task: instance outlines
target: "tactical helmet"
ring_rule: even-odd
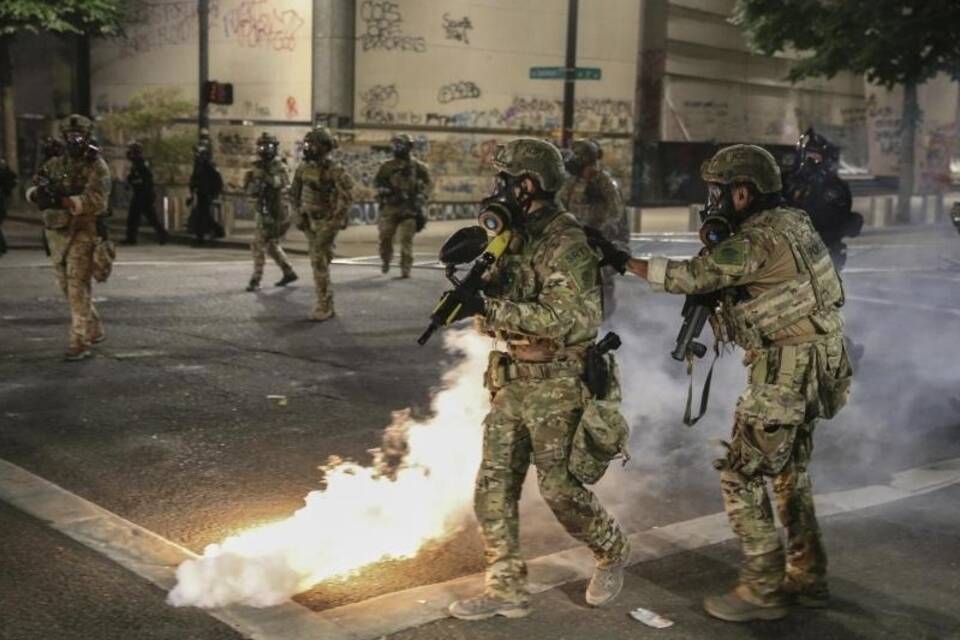
[[[402,145],[408,149],[412,149],[414,145],[414,141],[410,135],[404,133],[395,135],[391,140],[394,145]]]
[[[93,122],[88,118],[82,115],[76,114],[71,114],[60,121],[60,130],[61,134],[65,139],[68,133],[79,133],[88,138],[93,135]]]
[[[272,159],[276,157],[279,145],[279,140],[274,136],[264,131],[257,140],[256,143],[256,152],[259,157],[266,159]]]
[[[816,133],[812,127],[809,127],[800,137],[796,145],[797,155],[801,166],[807,159],[809,153],[818,153],[822,159],[822,163],[827,166],[835,165],[839,160],[839,147],[833,144],[821,134]]]
[[[331,150],[338,147],[338,142],[330,130],[326,127],[317,127],[306,134],[305,141],[309,141],[318,145],[327,145]]]
[[[143,148],[141,143],[137,141],[133,141],[128,144],[127,148],[126,157],[130,160],[141,158],[143,154]]]
[[[727,185],[738,182],[752,183],[760,193],[779,193],[782,189],[781,171],[773,156],[767,150],[755,145],[739,144],[723,148],[701,167],[701,176],[703,180]]]
[[[601,156],[599,147],[594,141],[590,140],[581,139],[573,142],[571,146],[571,150],[573,154],[579,161],[582,166],[588,166],[593,164],[599,160]]]
[[[565,179],[563,158],[558,148],[549,142],[533,138],[520,137],[502,145],[497,146],[491,162],[499,171],[515,177],[528,175],[536,179],[543,191],[553,193],[560,189]]]

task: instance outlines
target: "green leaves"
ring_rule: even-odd
[[[0,35],[11,35],[21,31],[47,31],[105,36],[121,34],[122,30],[121,24],[129,0],[3,0],[0,4]]]
[[[955,25],[960,24],[960,3],[956,0],[737,0],[732,21],[743,28],[751,47],[758,52],[769,55],[789,49],[801,52],[801,58],[792,65],[788,78],[792,81],[810,77],[831,77],[842,71],[863,74],[871,81],[889,88],[899,84],[920,83],[943,71],[960,77],[960,42]]]

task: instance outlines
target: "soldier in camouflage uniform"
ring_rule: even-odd
[[[64,139],[66,152],[45,162],[34,178],[34,186],[27,191],[27,199],[42,211],[46,238],[57,280],[67,298],[71,313],[71,327],[69,345],[65,358],[70,361],[83,360],[91,355],[90,346],[103,340],[105,335],[101,320],[92,300],[93,255],[97,239],[97,218],[106,213],[111,184],[109,168],[92,142],[93,123],[83,115],[70,115],[61,122],[60,130]]]
[[[290,191],[292,205],[297,218],[297,226],[307,235],[318,301],[310,318],[316,321],[323,321],[334,316],[333,296],[330,285],[329,266],[333,257],[334,242],[339,231],[347,226],[349,210],[353,199],[353,181],[342,166],[328,157],[337,144],[327,127],[321,127],[306,133],[303,143],[303,161],[295,172]]]
[[[266,253],[270,256],[282,270],[283,276],[275,285],[284,286],[298,279],[280,243],[290,224],[290,218],[285,199],[289,179],[285,164],[277,157],[279,144],[278,139],[264,132],[257,140],[257,158],[244,177],[244,192],[254,201],[256,229],[251,245],[255,267],[246,291],[255,291],[260,288]]]
[[[757,146],[737,145],[720,150],[704,167],[702,177],[708,184],[710,196],[709,210],[728,219],[734,234],[690,260],[612,258],[612,264],[648,280],[654,289],[683,294],[721,292],[721,301],[712,320],[720,342],[733,341],[747,352],[744,361],[749,367],[749,384],[737,403],[734,425],[726,456],[717,461],[726,511],[745,555],[738,586],[730,593],[705,599],[705,608],[712,616],[733,622],[784,617],[789,602],[824,607],[829,597],[826,579],[827,560],[815,514],[811,482],[808,474],[815,420],[833,417],[846,402],[852,373],[845,347],[840,309],[844,301],[842,284],[826,247],[804,212],[781,205],[781,174],[771,154]],[[776,529],[766,485],[771,478],[778,516],[786,531],[786,553]]]
[[[413,240],[415,233],[421,230],[426,221],[424,210],[432,188],[432,182],[428,166],[412,156],[413,140],[409,135],[401,134],[394,137],[392,141],[394,157],[381,165],[374,179],[374,184],[380,205],[379,214],[379,251],[382,262],[382,273],[388,273],[392,259],[394,236],[399,233],[401,253],[401,278],[410,278],[413,261]]]
[[[565,182],[558,195],[561,204],[578,218],[582,224],[599,230],[602,236],[624,251],[629,249],[630,232],[625,209],[617,184],[609,173],[599,166],[600,148],[595,142],[588,140],[576,140],[565,154],[565,168],[570,176]],[[615,309],[614,287],[615,271],[606,265],[601,271],[603,286],[604,318],[610,317]]]
[[[522,486],[531,461],[536,467],[541,495],[570,534],[587,545],[597,558],[597,568],[586,594],[589,605],[600,606],[612,600],[621,590],[629,546],[622,529],[589,489],[570,470],[571,449],[586,403],[593,400],[582,379],[585,351],[593,342],[602,318],[598,260],[577,220],[556,203],[555,194],[564,181],[561,153],[551,143],[523,137],[499,147],[493,161],[499,171],[497,199],[512,211],[513,240],[491,274],[485,294],[463,304],[462,317],[477,315],[480,329],[506,344],[506,351],[493,351],[484,382],[492,396],[492,407],[484,422],[483,458],[476,482],[475,509],[485,547],[485,581],[484,594],[452,603],[449,614],[460,619],[477,620],[495,616],[522,617],[530,612],[526,581],[526,567],[519,553],[518,506]]]

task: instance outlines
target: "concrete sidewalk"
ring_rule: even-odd
[[[544,638],[572,640],[633,640],[637,638],[668,637],[674,640],[763,638],[822,639],[960,639],[960,613],[955,606],[960,599],[960,548],[956,533],[960,528],[960,512],[954,507],[960,499],[960,486],[951,486],[932,493],[854,512],[821,519],[830,560],[831,605],[823,609],[795,608],[786,619],[774,622],[728,623],[712,619],[701,610],[703,596],[726,590],[735,584],[739,550],[733,541],[640,563],[628,569],[623,593],[608,608],[592,609],[583,604],[584,581],[573,583],[533,596],[534,611],[529,617],[518,620],[497,619],[469,623],[448,618],[390,636],[393,640],[445,640],[458,637],[474,640],[504,640],[518,638]],[[675,622],[671,629],[658,631],[633,620],[628,613],[637,606],[652,610]]]

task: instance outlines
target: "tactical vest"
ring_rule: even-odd
[[[798,269],[797,277],[776,285],[756,296],[746,300],[738,300],[736,290],[727,290],[724,294],[722,317],[735,342],[746,350],[771,346],[778,333],[805,318],[809,319],[820,335],[839,333],[844,325],[838,309],[845,303],[842,283],[824,244],[802,211],[786,208],[779,208],[759,213],[749,224],[762,233],[770,233],[787,242]]]
[[[314,162],[305,162],[300,169],[301,186],[299,207],[306,212],[332,212],[335,202],[336,184],[333,178],[334,167],[328,160],[322,163]]]
[[[516,302],[531,302],[537,299],[545,283],[539,280],[535,266],[540,248],[554,235],[563,233],[569,228],[581,228],[575,217],[570,212],[562,211],[548,223],[541,233],[533,237],[523,233],[523,240],[516,238],[517,247],[512,249],[497,262],[496,283],[491,292],[495,297]],[[497,337],[511,345],[511,352],[515,345],[529,345],[533,348],[541,347],[545,350],[554,352],[559,355],[565,352],[578,351],[578,346],[582,348],[596,336],[597,327],[580,327],[569,335],[564,343],[552,338],[514,334],[499,331]],[[599,287],[599,271],[596,286]]]

